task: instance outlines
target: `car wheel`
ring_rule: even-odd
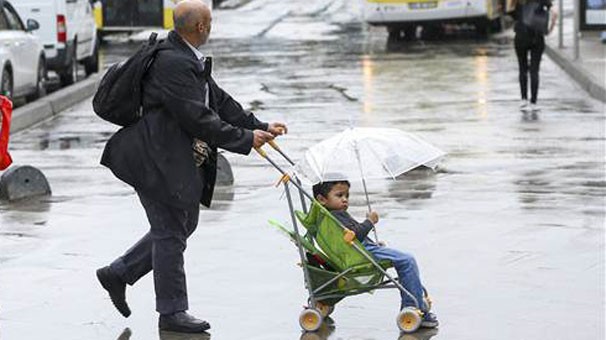
[[[62,86],[70,85],[76,82],[77,80],[78,65],[76,52],[77,46],[77,42],[74,42],[73,50],[72,55],[71,61],[67,68],[60,73],[60,81]]]
[[[38,65],[36,88],[35,92],[27,97],[27,101],[32,101],[37,99],[46,95],[46,82],[47,74],[45,62],[44,58],[40,58]]]
[[[94,54],[84,60],[84,64],[86,76],[89,76],[94,73],[98,72],[99,68],[99,61],[98,57],[99,51],[99,44],[95,42],[95,47],[93,53]]]
[[[400,28],[398,27],[389,27],[388,25],[387,29],[388,33],[388,41],[391,42],[396,42],[401,40],[401,36],[402,32]]]
[[[13,83],[12,76],[9,70],[5,68],[2,73],[2,75],[0,85],[0,95],[6,96],[7,98],[12,99],[13,91]]]
[[[481,38],[488,38],[491,32],[490,28],[491,24],[489,20],[487,19],[481,19],[477,21],[476,20],[475,26],[476,30],[476,34]]]
[[[403,29],[404,33],[404,39],[407,41],[412,41],[416,39],[416,25],[408,25]]]

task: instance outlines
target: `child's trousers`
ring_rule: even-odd
[[[418,267],[415,259],[411,254],[399,251],[391,248],[379,246],[370,242],[365,241],[363,244],[368,251],[378,260],[390,260],[394,265],[394,267],[398,274],[400,284],[416,298],[419,304],[419,308],[424,312],[427,312],[427,306],[425,306],[423,298],[423,287],[421,283]],[[414,301],[405,293],[401,291],[401,309],[410,306],[415,307]]]

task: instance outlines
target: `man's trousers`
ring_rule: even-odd
[[[156,310],[161,314],[170,314],[188,309],[188,302],[183,253],[186,248],[186,241],[196,228],[198,222],[199,210],[198,206],[187,209],[180,209],[155,200],[138,193],[141,202],[146,212],[150,227],[150,231],[144,236],[122,256],[115,260],[110,266],[113,272],[117,273],[127,284],[132,285],[149,272],[153,270],[156,299]]]

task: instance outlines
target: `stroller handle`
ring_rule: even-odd
[[[261,157],[266,158],[267,158],[267,153],[260,147],[254,147],[255,150]]]
[[[282,150],[275,140],[271,140],[266,143],[268,144],[276,151],[292,166],[296,165],[295,164],[295,162],[284,152]]]
[[[265,143],[269,144],[274,150],[281,152],[280,153],[282,154],[281,150],[279,146],[274,140],[271,140]],[[264,158],[267,158],[267,153],[261,148],[263,147],[254,147],[255,151]]]
[[[276,150],[279,150],[280,149],[278,145],[275,141],[276,140],[271,140],[267,142],[270,146]]]

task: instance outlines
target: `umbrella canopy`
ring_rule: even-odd
[[[336,180],[344,180],[388,178],[394,178],[421,165],[434,169],[443,157],[445,153],[417,136],[394,128],[350,128],[309,148],[297,166],[297,172],[303,175],[313,183]]]

